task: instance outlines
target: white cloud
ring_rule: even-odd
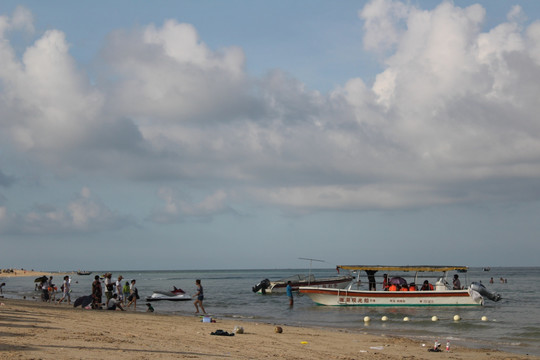
[[[21,6],[17,6],[12,16],[11,25],[13,29],[19,29],[25,31],[30,34],[33,34],[35,30],[33,22],[34,22],[33,15],[30,10],[25,7]]]
[[[307,88],[292,75],[276,69],[256,80],[247,75],[243,50],[235,46],[215,50],[206,45],[193,25],[168,20],[160,26],[148,25],[132,31],[113,32],[103,52],[106,68],[93,86],[71,57],[65,33],[49,29],[18,59],[8,41],[0,42],[0,79],[4,85],[0,94],[0,125],[9,135],[2,136],[18,146],[17,150],[58,175],[71,168],[73,173],[98,174],[133,181],[173,181],[175,189],[195,182],[208,197],[194,201],[165,187],[159,193],[165,204],[151,215],[152,221],[165,223],[207,218],[230,211],[230,193],[241,194],[243,202],[252,200],[302,212],[325,210],[390,209],[527,197],[514,183],[534,183],[540,174],[540,134],[538,94],[540,90],[540,23],[526,25],[518,6],[509,10],[508,21],[483,32],[485,10],[479,4],[463,8],[446,1],[427,11],[399,1],[370,1],[359,14],[365,28],[364,46],[382,56],[385,70],[376,75],[373,84],[355,77],[326,95]],[[105,210],[88,196],[62,210],[36,211],[22,224],[40,223],[47,219],[72,229],[98,222]]]
[[[111,111],[122,116],[132,117],[141,123],[166,121],[175,122],[183,122],[193,120],[216,120],[221,121],[230,117],[240,108],[248,90],[244,70],[244,55],[241,49],[234,47],[213,51],[200,41],[194,26],[187,24],[180,24],[173,20],[168,20],[159,29],[152,25],[131,33],[117,32],[111,36],[105,52],[108,62],[120,78],[111,85],[110,101]]]
[[[16,214],[8,212],[7,207],[0,207],[0,233],[5,234],[48,235],[75,234],[101,232],[107,230],[116,230],[134,224],[134,220],[126,216],[122,216],[111,210],[98,199],[92,196],[89,188],[83,188],[65,208],[57,208],[56,206],[41,204],[36,205],[30,210],[26,212]]]
[[[3,37],[5,32],[10,31],[22,30],[29,34],[34,33],[33,16],[31,12],[25,7],[21,6],[17,6],[14,11],[11,18],[7,16],[0,16],[0,38]]]
[[[363,9],[359,12],[359,17],[364,20],[364,45],[367,50],[382,51],[390,49],[399,42],[402,34],[401,28],[404,26],[400,22],[407,17],[410,7],[399,1],[389,0],[374,0],[365,5]]]
[[[171,223],[182,222],[188,219],[207,220],[216,215],[227,212],[235,212],[227,204],[228,197],[224,190],[218,190],[214,193],[204,198],[199,202],[194,202],[189,200],[184,196],[180,196],[170,188],[163,187],[158,190],[158,196],[165,201],[165,205],[156,211],[150,216],[150,220],[157,223]]]
[[[56,150],[79,146],[87,131],[101,109],[101,95],[89,86],[89,82],[79,70],[70,54],[64,33],[56,30],[49,30],[23,53],[22,60],[18,60],[8,41],[4,41],[0,49],[0,57],[3,65],[0,71],[0,79],[4,85],[0,99],[3,115],[0,121],[0,127],[6,129],[4,136],[24,151]]]

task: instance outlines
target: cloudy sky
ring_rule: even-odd
[[[8,0],[0,2],[0,267],[72,270],[291,268],[307,266],[299,257],[325,259],[329,268],[337,264],[443,264],[481,266],[538,266],[540,213],[540,3],[529,1],[338,1],[135,1],[93,2]]]

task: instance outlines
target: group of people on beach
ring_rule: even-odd
[[[129,281],[123,282],[123,276],[119,275],[116,281],[113,281],[111,272],[108,272],[103,275],[103,284],[100,276],[96,275],[92,283],[91,292],[91,299],[90,308],[95,309],[119,310],[124,311],[133,305],[133,309],[136,310],[137,302],[140,298],[135,279]],[[53,276],[43,276],[37,279],[35,290],[41,292],[41,300],[45,302],[51,302],[59,304],[66,300],[69,306],[71,303],[71,278],[65,275],[60,289],[62,296],[56,301],[56,295],[58,291],[57,287],[53,282]],[[204,295],[203,288],[201,284],[201,280],[197,279],[196,284],[197,290],[195,296],[194,305],[198,314],[201,309],[203,314],[207,314],[203,305]],[[146,303],[148,312],[153,312],[154,309],[150,303]],[[105,294],[105,299],[102,298]]]
[[[56,301],[56,295],[58,291],[58,287],[53,283],[53,276],[48,277],[43,275],[38,283],[37,281],[35,290],[41,290],[41,300],[45,302],[56,302],[56,304],[61,304],[65,299],[71,305],[71,300],[70,296],[71,292],[71,278],[66,275],[63,280],[60,290],[62,295],[58,301]]]
[[[119,275],[116,281],[112,281],[112,274],[108,272],[103,275],[104,291],[101,282],[100,276],[96,275],[92,284],[92,300],[91,309],[102,309],[104,304],[106,310],[119,310],[124,311],[133,305],[134,310],[136,310],[137,300],[140,299],[136,285],[136,280],[134,279],[130,281],[123,282],[123,276]],[[153,307],[149,304],[148,305],[147,311],[153,311]],[[103,293],[105,293],[105,303],[102,302]]]
[[[108,271],[103,277],[104,290],[101,281],[100,276],[96,275],[92,284],[92,298],[91,309],[97,309],[118,310],[123,311],[128,310],[133,304],[133,309],[136,310],[137,302],[140,298],[136,284],[136,279],[129,281],[123,282],[123,276],[119,275],[116,281],[112,281],[112,274]],[[199,313],[199,307],[205,315],[206,313],[203,303],[204,297],[203,288],[201,284],[201,280],[197,279],[196,282],[197,291],[195,297],[194,305],[196,309],[196,313]],[[147,308],[146,312],[154,312],[154,308],[150,303],[146,303]],[[102,302],[103,292],[105,295],[105,302]]]

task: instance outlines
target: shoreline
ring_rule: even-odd
[[[13,272],[3,272],[5,271],[0,272],[0,279],[3,278],[26,277],[54,276],[72,275],[77,273],[76,271],[68,272],[57,272],[39,271],[33,270],[17,269],[13,269]]]
[[[218,358],[251,359],[276,357],[290,359],[354,359],[359,358],[382,359],[431,359],[434,355],[426,350],[432,345],[404,337],[370,334],[342,329],[295,326],[216,318],[216,323],[203,323],[200,317],[129,311],[85,310],[71,306],[50,304],[37,301],[2,298],[0,302],[0,359],[16,358],[65,359],[73,358],[88,359],[122,356],[138,359],[156,358],[161,359],[178,358],[214,359]],[[516,354],[497,350],[470,348],[452,344],[451,352],[441,352],[438,356],[454,359],[540,359],[538,356]],[[232,333],[236,326],[244,327],[244,333],[233,336],[213,336],[209,334],[219,329]],[[273,331],[277,325],[283,329],[283,334]]]

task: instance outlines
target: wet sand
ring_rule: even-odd
[[[432,353],[427,351],[428,345],[410,339],[366,334],[344,330],[287,326],[278,324],[283,329],[282,333],[275,333],[275,324],[265,324],[252,322],[215,319],[217,323],[203,323],[198,316],[178,316],[129,311],[85,310],[66,305],[57,305],[27,300],[0,299],[0,359],[88,359],[111,358],[148,359],[263,359],[268,358],[293,359],[468,359],[540,359],[540,357],[521,355],[481,349],[473,349],[456,346],[451,348],[451,352]],[[214,336],[210,333],[220,329],[231,333],[236,326],[242,326],[245,333],[232,336]],[[142,302],[138,308],[146,308]]]

